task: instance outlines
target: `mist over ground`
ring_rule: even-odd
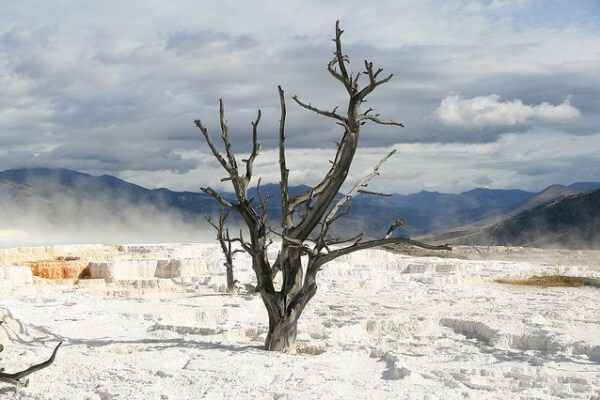
[[[167,189],[148,189],[108,175],[94,176],[66,169],[35,168],[0,171],[0,247],[90,243],[138,243],[215,241],[215,232],[205,219],[205,215],[218,218],[218,205],[211,196],[197,192],[174,192]],[[404,218],[404,223],[397,231],[398,235],[411,237],[434,235],[426,240],[441,243],[496,245],[530,245],[538,247],[597,248],[600,229],[600,182],[580,182],[570,186],[554,185],[537,194],[518,190],[500,190],[476,189],[457,194],[422,191],[414,194],[385,197],[360,194],[353,199],[351,211],[333,225],[331,233],[340,238],[349,238],[363,232],[366,238],[383,237],[393,219]],[[278,185],[261,185],[261,191],[266,200],[269,225],[276,229],[280,226],[280,195]],[[243,223],[239,215],[234,210],[225,223],[235,237]],[[290,196],[308,191],[309,186],[291,186]],[[250,188],[248,197],[256,199],[256,188]],[[222,192],[222,196],[229,198],[233,194]]]
[[[191,242],[201,242],[215,240],[215,233],[204,220],[198,217],[190,218],[175,210],[161,210],[149,204],[134,204],[125,199],[113,198],[73,198],[63,193],[57,193],[42,201],[28,199],[18,203],[11,203],[4,201],[0,210],[0,247],[30,246],[65,244],[102,243],[108,244],[122,243]]]

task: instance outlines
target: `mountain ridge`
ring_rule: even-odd
[[[596,182],[577,182],[569,186],[553,185],[537,193],[516,189],[498,189],[476,188],[456,194],[442,193],[435,191],[422,191],[406,195],[394,193],[389,197],[360,194],[352,200],[353,205],[349,214],[337,222],[336,232],[350,235],[364,230],[366,236],[377,237],[384,233],[391,222],[399,217],[405,218],[406,224],[398,231],[400,235],[415,236],[476,223],[492,219],[504,218],[518,211],[556,200],[558,196],[564,197],[600,184]],[[192,224],[200,223],[205,215],[217,215],[219,205],[206,193],[186,191],[179,192],[164,188],[149,189],[107,174],[96,176],[67,169],[37,168],[22,168],[0,171],[0,198],[8,204],[12,202],[24,202],[43,206],[50,213],[59,206],[60,200],[52,200],[59,194],[74,200],[75,206],[85,200],[87,205],[95,199],[110,210],[128,203],[137,206],[151,206],[160,212],[176,211]],[[270,195],[267,204],[272,226],[279,226],[280,204],[279,184],[260,185],[264,196]],[[289,187],[289,192],[292,196],[310,189],[305,184]],[[249,198],[256,197],[256,188],[250,188]],[[232,214],[231,222],[240,222],[239,218]],[[223,197],[233,197],[232,193],[222,192]]]
[[[575,249],[600,249],[600,189],[575,194],[562,198],[516,214],[496,223],[477,229],[457,229],[453,232],[442,234],[425,236],[425,239],[436,240],[443,240],[455,244],[548,247],[561,247]]]

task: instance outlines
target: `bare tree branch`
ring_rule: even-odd
[[[389,228],[384,237],[384,239],[387,239],[391,237],[397,228],[403,224],[404,224],[404,220],[401,218],[399,218],[391,224]]]
[[[388,75],[387,77],[383,79],[378,81],[377,77],[382,71],[381,67],[375,72],[373,72],[373,63],[366,60],[364,62],[365,67],[365,71],[362,73],[369,77],[369,84],[367,85],[355,95],[359,101],[364,102],[364,98],[373,91],[376,87],[389,81],[393,76],[393,74]]]
[[[209,147],[215,158],[216,158],[226,171],[230,172],[230,167],[224,157],[220,153],[213,140],[207,128],[203,124],[201,120],[195,120],[195,124],[200,130],[204,136],[207,143]]]
[[[377,192],[361,189],[360,190],[359,188],[358,193],[370,195],[375,195],[387,197],[391,197],[392,195],[392,194],[381,192]]]
[[[321,255],[318,260],[320,265],[322,265],[330,261],[343,255],[349,254],[353,252],[370,248],[383,246],[389,244],[404,244],[431,250],[452,250],[448,244],[440,245],[431,245],[405,237],[390,238],[372,240],[364,242],[356,242],[352,245],[344,248],[333,250],[327,254]]]
[[[396,151],[396,148],[389,153],[374,166],[372,171],[355,184],[353,188],[348,193],[338,200],[324,218],[320,235],[319,234],[321,241],[327,233],[332,222],[335,221],[334,217],[335,217],[339,209],[344,205],[361,190],[367,182],[375,176],[380,174],[378,171],[382,164],[386,162]],[[348,209],[345,213],[349,211]]]
[[[262,195],[260,191],[260,189],[261,179],[259,178],[258,180],[256,189],[258,198],[259,198],[261,212],[260,217],[263,224],[266,222],[267,214],[267,209],[266,200]]]
[[[225,221],[231,212],[231,208],[226,211],[224,207],[221,206],[218,223],[214,223],[209,216],[205,216],[205,218],[209,223],[217,231],[217,239],[221,246],[222,251],[225,257],[224,265],[226,269],[227,289],[230,294],[234,294],[235,292],[233,272],[233,256],[241,250],[232,250],[232,242],[234,241],[229,234],[229,229],[225,229]]]
[[[57,344],[52,353],[49,359],[41,363],[33,365],[26,369],[15,373],[9,374],[11,373],[0,372],[0,381],[6,382],[14,385],[19,386],[26,382],[20,381],[27,376],[33,373],[48,367],[54,362],[57,352],[62,343],[62,341]]]
[[[337,55],[335,55],[332,60],[328,63],[327,68],[331,75],[333,76],[339,81],[347,88],[348,88],[347,83],[344,79],[342,75],[335,70],[335,65],[337,64],[338,60]]]
[[[216,230],[219,230],[219,226],[213,222],[211,218],[207,215],[204,216],[204,217],[207,222]],[[223,210],[223,208],[220,209]]]
[[[248,185],[252,177],[253,170],[253,166],[254,162],[260,151],[261,146],[258,142],[257,133],[257,128],[261,118],[261,110],[258,110],[258,113],[256,121],[251,123],[252,125],[252,145],[253,143],[252,151],[248,159],[243,161],[247,162],[246,163],[246,185]]]
[[[296,95],[292,97],[294,101],[302,107],[309,110],[321,115],[336,119],[344,123],[345,124],[347,123],[347,119],[341,116],[335,112],[335,108],[333,111],[325,111],[313,106],[309,103],[307,104],[303,102],[296,96]]]
[[[311,256],[315,257],[319,254],[318,253],[307,245],[302,241],[298,239],[291,238],[270,228],[269,230],[274,234],[282,238],[283,241],[291,243],[293,246],[291,247],[296,247],[305,252]]]
[[[328,223],[328,227],[332,225],[335,221],[343,217],[348,214],[352,207],[352,203],[347,202],[340,207],[343,207],[341,211],[334,214],[330,217]]]
[[[325,240],[326,245],[328,250],[329,250],[329,246],[334,246],[339,245],[345,243],[351,243],[349,242],[355,243],[361,241],[364,236],[364,232],[360,232],[360,233],[351,238],[345,239],[329,240]]]
[[[379,114],[372,115],[370,114],[363,114],[357,119],[360,121],[369,120],[382,125],[395,126],[404,127],[404,123],[398,122],[391,120],[381,120],[378,116]]]
[[[280,114],[279,137],[279,156],[280,178],[281,208],[281,212],[282,216],[281,223],[283,230],[291,228],[293,224],[292,213],[288,208],[289,197],[288,190],[288,181],[289,171],[286,164],[285,139],[285,130],[286,108],[284,92],[280,85],[278,88],[278,92],[280,100]]]
[[[234,152],[233,151],[228,132],[227,122],[225,118],[224,103],[222,99],[219,99],[219,109],[220,119],[221,135],[223,142],[225,146],[226,154],[229,161],[230,171],[233,177],[238,175],[237,170],[237,165]]]
[[[232,203],[229,201],[225,199],[215,192],[212,188],[208,187],[201,187],[200,189],[201,191],[210,195],[218,202],[222,205],[229,208],[236,208],[237,205]]]
[[[249,254],[252,255],[252,248],[250,244],[251,243],[246,242],[243,237],[243,233],[241,229],[240,228],[240,233],[239,237],[234,238],[230,238],[231,242],[236,242],[240,243],[241,247]]]
[[[225,114],[223,101],[220,100],[219,112],[221,131],[221,136],[225,146],[227,160],[219,153],[206,128],[198,121],[196,125],[200,128],[212,152],[229,174],[237,199],[235,204],[219,195],[212,188],[201,188],[202,191],[209,194],[222,206],[235,209],[246,223],[250,236],[250,242],[245,242],[240,231],[240,238],[230,238],[230,241],[239,241],[243,249],[249,253],[253,259],[252,265],[257,278],[257,289],[267,294],[274,294],[273,282],[270,276],[271,269],[266,251],[265,224],[266,215],[259,216],[247,198],[248,185],[252,176],[252,168],[247,169],[245,177],[241,177],[238,172],[236,160],[230,140]],[[253,150],[251,154],[252,162],[248,161],[250,168],[259,151],[258,139],[256,131],[260,116],[260,112],[257,119],[253,124]],[[270,297],[266,300],[271,308],[275,306],[271,302],[276,301]]]
[[[342,48],[341,40],[341,36],[344,32],[339,26],[339,19],[336,23],[336,30],[335,37],[334,41],[336,45],[336,49],[335,54],[337,60],[337,64],[340,70],[340,74],[343,80],[344,85],[349,93],[352,93],[352,88],[351,81],[345,66],[345,62],[349,62],[348,57],[343,55]]]

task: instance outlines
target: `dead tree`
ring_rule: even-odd
[[[359,85],[360,73],[348,73],[349,57],[342,52],[341,36],[343,32],[337,21],[334,40],[335,46],[334,58],[326,65],[329,73],[342,84],[348,95],[348,101],[343,114],[338,112],[338,106],[332,110],[321,109],[294,96],[292,100],[305,109],[331,119],[342,128],[343,133],[330,168],[322,180],[308,191],[292,197],[288,196],[288,181],[289,171],[286,164],[285,137],[286,108],[284,91],[278,86],[280,105],[279,142],[279,157],[281,206],[281,230],[275,233],[282,239],[277,258],[271,262],[267,255],[268,235],[275,230],[268,230],[265,200],[257,187],[257,199],[249,199],[247,193],[253,174],[253,166],[260,149],[257,134],[261,113],[259,109],[257,118],[252,124],[252,149],[248,158],[243,160],[245,171],[238,164],[231,143],[222,99],[220,102],[220,128],[224,149],[224,154],[218,149],[205,125],[199,119],[194,122],[202,133],[213,155],[229,175],[222,180],[231,181],[235,195],[235,200],[226,199],[209,187],[200,189],[211,196],[222,206],[237,211],[248,227],[249,237],[246,241],[241,235],[236,239],[252,259],[252,266],[257,279],[257,289],[268,312],[269,326],[264,349],[294,352],[297,332],[297,322],[307,304],[317,291],[317,273],[328,262],[340,256],[361,250],[389,244],[404,244],[438,250],[449,250],[448,245],[432,246],[403,237],[394,237],[394,232],[404,221],[399,219],[392,223],[384,237],[377,240],[363,240],[362,235],[351,238],[339,239],[331,238],[328,231],[334,222],[348,213],[350,209],[349,200],[359,192],[376,194],[364,189],[371,178],[379,174],[378,169],[395,151],[385,156],[364,179],[358,182],[350,192],[333,204],[335,197],[346,178],[357,149],[361,126],[368,122],[384,125],[403,127],[399,122],[383,120],[370,108],[361,112],[361,106],[375,89],[391,79],[392,75],[381,78],[382,68],[375,69],[372,62],[365,61],[363,74],[366,78],[366,84]],[[282,275],[282,287],[276,291],[273,279],[279,271]],[[302,255],[307,257],[305,268],[301,262]]]
[[[21,371],[13,373],[4,373],[5,368],[0,368],[0,382],[8,383],[16,386],[17,388],[21,386],[27,386],[28,382],[25,378],[31,374],[45,368],[49,367],[54,361],[59,348],[63,342],[59,342],[53,351],[49,359],[45,361],[38,364],[33,365]],[[0,352],[4,351],[4,347],[0,345]]]
[[[204,216],[209,223],[217,232],[217,239],[221,246],[222,251],[225,257],[224,265],[226,269],[227,289],[229,294],[235,294],[235,282],[233,272],[233,256],[239,252],[243,252],[243,250],[232,248],[232,243],[235,239],[230,238],[229,229],[225,228],[225,222],[231,211],[231,209],[226,210],[222,206],[220,209],[219,219],[217,223],[213,222],[211,218],[207,216]]]

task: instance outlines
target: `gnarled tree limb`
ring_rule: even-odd
[[[206,141],[213,155],[227,172],[230,172],[230,167],[224,157],[220,153],[213,140],[207,128],[203,124],[201,120],[195,120],[195,124],[203,134]]]
[[[230,208],[235,208],[237,205],[225,199],[213,190],[212,188],[208,187],[201,187],[200,190],[205,193],[209,194],[211,196],[219,203],[223,206]]]
[[[389,193],[371,191],[363,189],[359,189],[358,192],[358,193],[370,195],[374,195],[386,197],[390,197],[393,195]]]
[[[281,225],[284,230],[291,228],[293,224],[292,213],[288,207],[289,198],[288,189],[288,183],[289,171],[286,164],[285,139],[285,130],[286,108],[284,92],[280,85],[278,87],[278,92],[280,100],[280,113],[279,136],[279,156],[280,178],[281,210]]]
[[[396,152],[396,148],[389,153],[374,166],[372,171],[355,184],[353,188],[349,192],[336,202],[324,218],[322,225],[321,232],[319,236],[321,242],[322,242],[329,229],[331,224],[337,219],[335,217],[339,209],[343,206],[362,189],[370,179],[379,174],[379,169],[383,163],[384,163]],[[344,215],[349,211],[349,207],[343,214]]]
[[[383,120],[379,118],[378,117],[379,114],[372,115],[370,114],[364,114],[359,117],[359,121],[369,120],[374,122],[378,124],[385,125],[404,127],[403,123],[390,120]]]
[[[243,160],[246,164],[246,186],[248,185],[252,177],[253,170],[253,166],[254,162],[260,151],[260,145],[258,142],[257,130],[261,117],[261,110],[258,111],[257,119],[252,123],[252,145],[253,145],[251,153],[247,160]]]
[[[321,115],[336,119],[344,123],[348,122],[347,121],[346,119],[335,112],[337,108],[337,107],[332,111],[326,111],[313,106],[309,103],[308,104],[301,101],[297,96],[292,96],[293,100],[302,107],[309,110]]]
[[[319,263],[322,265],[330,261],[343,255],[349,254],[357,251],[392,244],[404,244],[430,250],[445,250],[449,251],[453,249],[448,244],[440,245],[431,245],[405,237],[398,237],[394,238],[390,237],[388,238],[359,242],[355,242],[353,245],[339,249],[332,250],[332,251],[319,257]]]
[[[54,362],[58,350],[62,343],[62,341],[57,344],[52,353],[49,359],[45,361],[38,364],[33,365],[27,369],[14,373],[10,373],[0,372],[0,381],[12,384],[18,386],[26,384],[22,379],[33,373],[48,367]]]

